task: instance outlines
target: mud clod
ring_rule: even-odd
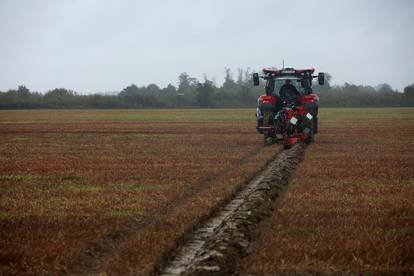
[[[174,258],[160,267],[156,274],[167,275],[225,275],[233,273],[239,259],[248,254],[249,246],[261,221],[272,213],[276,200],[287,185],[290,177],[297,165],[302,159],[304,151],[304,145],[297,145],[291,149],[279,153],[266,169],[247,185],[225,206],[209,219],[200,225],[189,238],[171,254]]]

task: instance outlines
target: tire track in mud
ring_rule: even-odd
[[[303,157],[305,145],[297,145],[291,149],[279,153],[267,167],[244,187],[227,205],[217,211],[214,216],[205,221],[192,233],[188,237],[184,243],[171,251],[160,262],[153,274],[158,275],[226,275],[231,274],[235,271],[238,260],[242,257],[247,255],[249,245],[257,233],[260,222],[271,215],[278,198],[285,189],[292,174]]]
[[[89,244],[76,255],[70,257],[62,264],[64,268],[60,271],[59,275],[88,275],[101,274],[105,269],[106,265],[117,252],[122,249],[123,245],[127,242],[129,237],[138,233],[146,227],[152,226],[161,225],[166,218],[179,206],[186,203],[193,197],[214,185],[218,181],[223,179],[256,156],[262,153],[268,147],[258,146],[232,165],[213,175],[206,176],[201,182],[185,190],[184,193],[167,202],[160,208],[148,213],[142,217],[132,219],[127,221],[119,228],[115,231],[111,232],[102,238]],[[245,184],[247,184],[251,179],[248,179]]]

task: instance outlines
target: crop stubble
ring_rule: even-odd
[[[246,120],[251,110],[235,111],[220,110],[216,111],[197,111],[189,116],[183,111],[163,111],[161,115],[153,111],[147,113],[127,111],[94,112],[76,111],[57,113],[52,116],[48,112],[19,112],[0,117],[0,187],[1,191],[0,210],[0,268],[2,273],[84,272],[89,273],[149,273],[163,252],[173,247],[182,235],[234,193],[240,183],[245,182],[259,170],[274,153],[260,148],[261,140],[252,130],[252,124]],[[239,273],[342,272],[413,272],[413,228],[413,109],[326,109],[321,112],[321,131],[315,144],[311,146],[288,194],[253,248],[253,252],[239,268]]]
[[[0,273],[97,273],[103,271],[111,273],[147,273],[163,252],[172,246],[179,237],[213,208],[232,195],[239,185],[245,182],[259,170],[274,153],[263,150],[260,138],[253,132],[254,124],[243,119],[250,110],[195,111],[177,111],[147,112],[154,114],[157,120],[142,111],[109,111],[105,112],[75,111],[19,111],[1,112],[0,125],[0,187],[1,191],[0,206]],[[111,121],[105,121],[105,114]]]
[[[270,220],[248,258],[244,259],[238,271],[243,275],[258,275],[300,273],[366,273],[411,274],[414,270],[414,109],[345,109],[331,110],[321,109],[321,133],[317,136],[316,143],[307,148],[305,157],[279,207]]]

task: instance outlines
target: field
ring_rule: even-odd
[[[250,256],[243,261],[244,265],[238,270],[243,274],[266,275],[272,273],[337,273],[410,274],[414,272],[414,109],[373,109],[365,110],[339,109],[323,112],[322,127],[316,143],[308,147],[304,160],[292,180],[286,195],[265,227]]]
[[[0,116],[0,187],[1,191],[0,208],[0,272],[5,273],[26,273],[37,274],[45,272],[72,271],[76,273],[90,267],[120,273],[128,271],[145,272],[175,240],[215,206],[232,194],[237,187],[258,171],[275,152],[263,150],[261,138],[255,134],[251,110],[114,111],[1,111]],[[101,257],[90,260],[83,254],[88,249]]]
[[[0,111],[0,274],[91,273],[106,272],[112,274],[148,274],[162,257],[204,218],[231,198],[238,189],[261,170],[280,151],[280,146],[264,147],[262,137],[255,133],[254,110],[246,109],[201,110]],[[262,230],[253,246],[253,253],[244,260],[239,272],[266,274],[273,272],[337,272],[358,271],[381,272],[413,272],[414,246],[414,109],[322,109],[320,118],[321,130],[316,143],[306,149],[305,157],[279,206]]]

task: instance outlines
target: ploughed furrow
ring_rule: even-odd
[[[168,202],[160,209],[155,210],[140,218],[133,218],[128,221],[117,229],[100,239],[89,244],[87,248],[83,248],[75,255],[70,258],[64,268],[59,274],[70,275],[74,274],[79,275],[90,275],[101,274],[106,270],[106,266],[116,253],[120,251],[131,236],[139,234],[139,232],[149,228],[164,224],[170,213],[182,205],[192,200],[195,196],[208,189],[217,182],[227,178],[230,174],[244,164],[263,152],[266,148],[260,146],[249,152],[238,161],[216,174],[208,176],[198,184],[186,190],[184,194],[181,194]]]
[[[243,188],[229,203],[219,210],[190,234],[183,244],[171,252],[160,264],[154,274],[167,275],[190,275],[229,274],[235,271],[237,259],[247,255],[249,243],[257,232],[258,225],[264,218],[270,216],[279,196],[287,186],[290,177],[303,157],[305,145],[297,145],[291,149],[279,153],[274,160],[270,162],[266,168]]]

